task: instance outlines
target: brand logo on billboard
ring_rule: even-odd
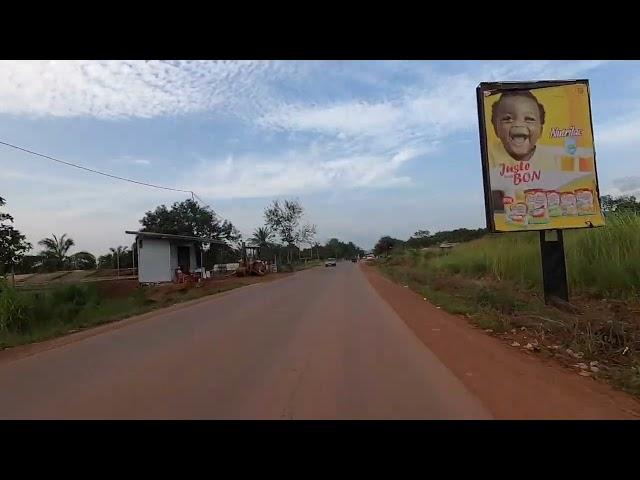
[[[584,130],[572,126],[568,128],[562,129],[555,127],[551,129],[550,136],[552,138],[577,137],[582,136]]]
[[[507,178],[513,178],[513,185],[519,185],[522,183],[527,183],[541,179],[541,170],[535,170],[531,171],[531,165],[527,162],[520,162],[514,165],[500,164],[500,176]]]

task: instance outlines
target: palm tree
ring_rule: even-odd
[[[37,243],[45,248],[41,253],[44,258],[55,260],[57,268],[62,268],[65,263],[68,259],[68,252],[73,245],[75,244],[73,239],[69,237],[68,238],[66,232],[58,239],[55,234],[51,234],[53,238],[44,238]]]
[[[250,239],[250,243],[254,246],[264,247],[268,247],[270,245],[270,241],[273,237],[273,233],[269,228],[265,227],[259,227],[254,231],[253,235]]]
[[[115,248],[111,247],[110,250],[112,253],[112,258],[115,258],[116,262],[116,266],[118,270],[118,274],[119,276],[120,262],[120,257],[124,255],[128,254],[128,247],[126,246],[119,246]]]

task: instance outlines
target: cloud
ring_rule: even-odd
[[[400,170],[408,162],[436,150],[436,145],[429,148],[405,148],[392,155],[381,155],[362,154],[347,156],[334,156],[333,152],[317,145],[313,145],[306,150],[288,152],[281,155],[250,155],[235,157],[230,156],[222,160],[202,161],[196,169],[188,174],[187,178],[198,178],[189,188],[210,198],[254,198],[295,194],[309,194],[332,189],[383,188],[410,185],[411,179],[406,175],[400,174]]]
[[[600,125],[596,125],[594,129],[596,147],[600,145],[615,148],[629,147],[640,142],[640,136],[638,133],[640,130],[640,112],[616,118]]]
[[[317,109],[285,102],[274,85],[280,82],[302,88],[308,80],[328,71],[341,71],[345,64],[319,62],[271,61],[12,61],[0,61],[0,112],[21,115],[70,117],[87,116],[108,119],[132,117],[146,118],[209,111],[224,111],[250,121],[260,117],[262,124],[302,130],[331,131],[355,134],[365,131],[385,129],[402,118],[411,105],[411,98],[400,98],[398,102],[361,102],[357,100],[340,103],[325,104]],[[426,95],[427,105],[442,111],[441,103],[454,112],[458,107],[459,86],[467,87],[474,76],[480,79],[523,77],[529,78],[573,76],[603,65],[602,61],[555,62],[546,61],[528,62],[484,62],[479,69],[474,63],[466,73],[448,76],[436,74],[429,63],[381,62],[358,64],[359,74],[349,74],[354,77],[372,77],[392,90],[394,74],[415,70],[425,72],[425,84],[433,92]],[[432,88],[434,79],[439,84]],[[343,82],[349,79],[339,75]]]
[[[633,192],[640,189],[640,176],[628,176],[626,177],[618,178],[613,180],[612,183],[613,186],[623,193]]]
[[[564,61],[540,61],[542,60],[530,61],[521,61],[501,62],[497,61],[485,62],[483,67],[479,73],[484,77],[481,81],[527,81],[563,79],[575,79],[577,75],[582,75],[589,71],[603,66],[610,62],[606,60]]]
[[[296,65],[279,62],[252,61],[1,61],[0,66],[0,112],[21,115],[67,117],[86,116],[108,119],[131,117],[147,118],[212,110],[235,111],[240,115],[262,111],[269,102],[268,87],[270,81],[281,76],[294,75]]]
[[[151,163],[151,161],[144,159],[136,159],[132,161],[134,164],[143,165],[150,165]]]
[[[372,134],[389,129],[397,122],[402,112],[398,106],[383,103],[371,104],[364,102],[346,102],[348,103],[330,105],[319,107],[306,107],[287,105],[279,110],[271,112],[257,120],[261,125],[278,129],[340,135],[340,139],[350,135]]]
[[[298,103],[283,104],[259,118],[256,122],[263,127],[282,131],[305,132],[333,136],[340,141],[365,143],[371,147],[394,149],[445,138],[452,134],[475,128],[477,120],[475,89],[480,81],[525,79],[534,80],[545,78],[567,78],[603,65],[604,61],[560,62],[540,61],[528,62],[485,62],[479,67],[475,66],[460,73],[444,74],[427,69],[429,73],[421,83],[390,93],[389,98],[378,102],[369,102],[354,100],[328,104]]]
[[[355,101],[319,106],[286,105],[258,119],[258,123],[264,127],[282,130],[301,131],[332,135],[340,139],[362,136],[392,135],[401,140],[412,134],[437,136],[444,133],[466,128],[473,124],[476,117],[474,100],[475,96],[475,86],[472,80],[464,75],[449,77],[434,88],[414,90],[393,101],[374,103]]]

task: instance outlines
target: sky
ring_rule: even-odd
[[[298,198],[305,208],[307,220],[316,225],[318,242],[334,237],[370,249],[383,234],[406,240],[414,231],[485,227],[484,206],[475,89],[481,81],[539,80],[585,78],[590,80],[595,143],[601,194],[640,194],[640,97],[640,61],[458,61],[0,61],[0,140],[117,176],[195,192],[221,216],[233,222],[246,239],[263,222],[263,210],[274,198]],[[130,245],[134,239],[123,231],[138,229],[145,211],[191,197],[186,194],[145,187],[95,175],[0,145],[0,195],[8,201],[4,209],[14,216],[16,226],[36,248],[38,239],[65,232],[77,242],[74,251],[87,250],[99,256],[116,245]]]

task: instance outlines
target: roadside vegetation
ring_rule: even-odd
[[[0,350],[10,347],[44,340],[140,314],[186,301],[226,291],[259,281],[257,277],[236,278],[232,277],[209,282],[199,287],[187,284],[170,284],[154,287],[139,287],[137,280],[125,280],[63,285],[32,288],[22,287],[14,288],[5,280],[0,277]]]
[[[478,327],[503,338],[516,348],[556,358],[582,375],[605,378],[630,393],[640,396],[640,216],[634,209],[623,209],[608,211],[606,227],[602,228],[565,231],[565,247],[571,305],[545,305],[543,298],[540,250],[537,232],[485,236],[447,249],[435,247],[411,248],[404,243],[396,245],[376,261],[380,270],[393,280],[409,287],[445,310],[465,317]]]
[[[76,243],[68,234],[52,235],[37,242],[42,250],[35,255],[25,255],[33,246],[12,226],[13,216],[0,212],[0,349],[43,340],[197,298],[221,292],[258,281],[269,281],[270,275],[261,280],[254,277],[239,278],[225,275],[197,284],[171,284],[143,288],[138,285],[133,266],[139,264],[135,247],[119,246],[110,248],[108,253],[97,258],[87,251],[71,253]],[[261,248],[260,257],[265,260],[277,260],[279,272],[286,273],[317,267],[328,257],[348,258],[365,252],[351,242],[346,243],[334,238],[321,245],[315,241],[315,226],[304,221],[304,209],[298,200],[275,200],[265,208],[265,225],[256,229],[247,243]],[[226,245],[207,248],[203,253],[205,268],[210,269],[217,263],[236,263],[242,254],[242,237],[232,223],[222,219],[209,207],[198,204],[193,198],[169,206],[163,205],[146,212],[140,222],[142,230],[179,235],[210,237],[226,241]],[[23,279],[15,284],[11,273],[36,274]],[[6,201],[0,197],[0,208]]]

